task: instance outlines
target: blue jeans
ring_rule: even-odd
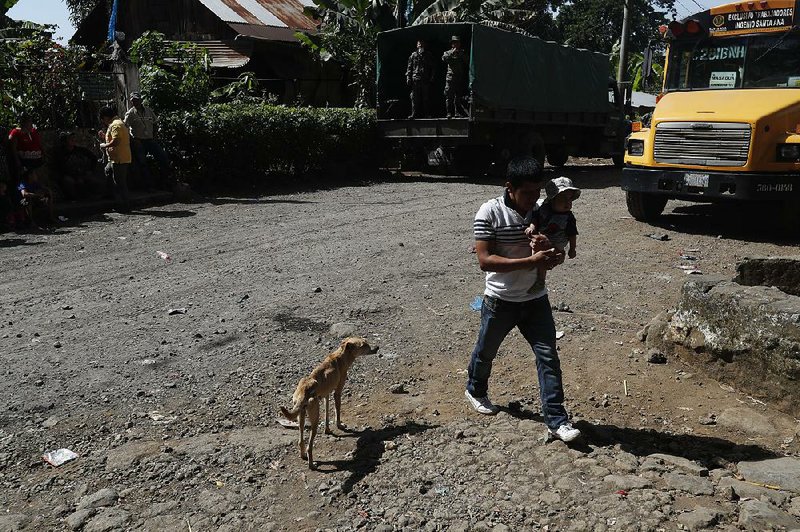
[[[133,154],[143,182],[147,186],[154,186],[156,185],[150,172],[147,161],[147,155],[153,156],[157,163],[162,174],[161,181],[165,181],[169,179],[171,171],[169,158],[159,143],[153,139],[132,139],[132,144]]]
[[[502,342],[511,330],[516,326],[531,346],[535,354],[540,393],[540,399],[545,422],[549,428],[555,429],[568,421],[567,413],[563,405],[564,399],[561,368],[556,345],[556,331],[548,296],[520,303],[510,302],[484,295],[481,311],[481,325],[478,339],[469,363],[467,390],[475,397],[483,397],[487,395],[492,363]]]

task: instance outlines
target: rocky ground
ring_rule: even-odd
[[[627,215],[617,169],[583,160],[564,169],[585,192],[574,206],[581,233],[577,257],[548,275],[560,340],[568,407],[585,439],[575,445],[544,441],[532,355],[518,332],[508,337],[496,362],[490,393],[505,411],[493,418],[470,412],[463,397],[466,364],[477,332],[478,316],[468,305],[482,292],[482,275],[470,250],[472,216],[482,202],[502,192],[496,181],[397,175],[367,183],[247,199],[225,198],[71,222],[50,235],[0,235],[0,376],[0,530],[499,530],[739,530],[800,529],[800,450],[797,419],[673,359],[653,364],[635,334],[655,315],[674,304],[686,275],[682,253],[698,257],[688,265],[705,273],[733,275],[736,261],[745,256],[798,254],[795,243],[775,240],[735,212],[716,213],[708,207],[671,203],[659,227],[636,222]],[[344,396],[343,419],[350,429],[317,437],[318,470],[311,472],[298,456],[295,432],[277,425],[278,405],[288,405],[294,386],[349,331],[381,344],[380,354],[356,361]],[[80,456],[57,469],[42,462],[42,452],[67,447]]]

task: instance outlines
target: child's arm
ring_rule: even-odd
[[[569,236],[569,245],[570,247],[568,253],[568,257],[571,259],[576,257],[576,239],[577,235],[573,235]]]

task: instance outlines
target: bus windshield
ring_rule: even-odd
[[[800,34],[792,30],[786,33],[720,38],[706,38],[698,41],[674,42],[670,45],[667,90],[696,90],[750,88],[774,88],[779,87],[800,88]]]

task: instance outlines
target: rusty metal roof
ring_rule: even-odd
[[[192,41],[192,43],[206,50],[211,60],[211,66],[215,68],[239,68],[244,66],[250,61],[252,53],[252,42],[249,46],[246,41],[229,41],[209,40],[207,41]]]
[[[303,7],[313,5],[311,0],[198,0],[223,21],[228,23],[312,30],[316,28],[316,22],[303,13]]]

